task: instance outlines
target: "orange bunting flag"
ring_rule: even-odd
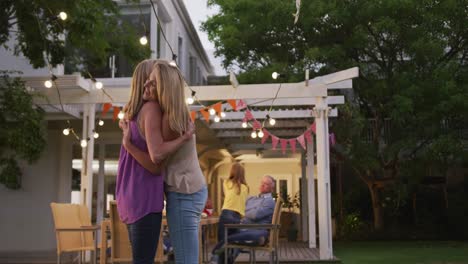
[[[115,121],[118,117],[119,112],[120,114],[120,107],[118,107],[114,106],[113,109],[113,121]]]
[[[222,104],[223,103],[219,102],[217,103],[212,106],[214,110],[215,110],[217,115],[219,115],[221,113],[222,109]]]
[[[200,109],[200,111],[203,117],[205,118],[206,122],[209,122],[210,118],[210,116],[209,112],[205,109],[203,108],[204,109]]]
[[[104,103],[103,105],[103,109],[101,115],[101,116],[105,116],[105,114],[109,111],[112,106],[112,104],[110,103]]]
[[[237,111],[237,107],[236,100],[232,99],[230,99],[226,101],[231,105],[231,106],[234,111]]]
[[[196,111],[191,111],[191,119],[194,124],[196,116]]]

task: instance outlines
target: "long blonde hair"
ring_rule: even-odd
[[[155,76],[156,82],[156,91],[152,91],[152,94],[156,94],[163,113],[167,115],[170,129],[175,132],[181,135],[188,130],[190,116],[188,108],[185,102],[184,90],[185,84],[184,78],[177,67],[171,66],[166,60],[157,60],[154,66],[154,70],[151,74]]]
[[[143,98],[143,94],[145,89],[144,85],[147,80],[152,72],[157,61],[149,59],[141,62],[136,66],[132,77],[130,97],[129,102],[125,106],[123,110],[126,114],[128,119],[131,120],[135,116],[136,116],[141,109],[144,103]]]
[[[246,185],[247,187],[247,189],[249,189],[246,183],[245,178],[245,170],[243,166],[240,163],[236,162],[232,165],[231,169],[229,179],[230,180],[232,181],[233,185],[237,187],[237,194],[240,194],[242,184]]]

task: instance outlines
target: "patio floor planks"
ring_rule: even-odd
[[[307,243],[301,242],[294,242],[280,241],[279,258],[279,263],[342,263],[339,259],[330,260],[330,261],[319,260],[319,249],[315,248],[308,248]],[[257,263],[269,263],[270,254],[266,251],[256,251],[256,257]],[[235,263],[249,263],[249,254],[245,253],[238,255]]]

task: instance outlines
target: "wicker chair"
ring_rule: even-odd
[[[271,224],[225,224],[225,241],[224,248],[225,250],[224,255],[225,259],[225,263],[227,263],[228,255],[228,249],[239,249],[244,251],[247,250],[250,252],[250,263],[256,263],[255,253],[257,249],[258,250],[268,251],[270,254],[270,263],[279,263],[278,257],[279,241],[279,234],[281,211],[282,205],[283,203],[281,199],[277,199],[275,206]],[[234,229],[269,229],[269,236],[264,245],[250,245],[247,243],[227,243],[228,229]]]

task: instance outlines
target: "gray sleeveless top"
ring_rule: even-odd
[[[193,137],[182,145],[176,152],[169,156],[165,162],[165,166],[166,170],[164,174],[164,178],[166,185],[166,190],[168,191],[189,194],[197,192],[206,185],[205,178],[201,170],[197,154],[196,147],[195,134]]]

